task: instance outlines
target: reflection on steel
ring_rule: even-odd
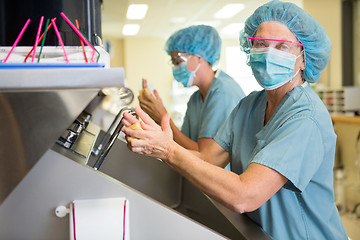
[[[115,141],[118,137],[123,126],[122,121],[122,119],[121,119],[104,148],[94,166],[94,169],[97,170],[99,169],[105,158],[112,147]],[[119,112],[119,116],[123,114],[123,112],[128,111],[129,111],[129,113],[138,118],[132,107],[125,107]],[[107,136],[106,134],[104,138]],[[118,118],[118,116],[115,117]]]
[[[118,122],[120,118],[125,111],[131,111],[135,110],[131,107],[125,106],[127,107],[122,108],[119,112],[115,117],[113,121],[107,131],[105,135],[102,139],[100,143],[97,147],[93,149],[92,154],[96,156],[101,152],[106,142],[108,142],[109,139],[114,132],[114,128]]]
[[[122,108],[115,117],[113,121],[107,131],[105,135],[98,146],[99,147],[94,148],[92,152],[92,154],[96,156],[101,152],[103,148],[105,143],[109,140],[110,137],[113,132],[114,128],[118,121],[121,116],[122,116],[123,112],[128,110],[133,111],[133,107],[127,107],[133,102],[134,96],[133,92],[129,88],[123,87],[122,86],[119,90],[118,96],[122,105],[126,106]]]
[[[0,135],[0,141],[1,145],[0,154],[0,163],[2,167],[0,169],[0,204],[26,174],[35,164],[40,158],[56,141],[93,98],[97,96],[98,89],[91,89],[85,90],[81,90],[32,91],[0,91],[0,124],[1,128]]]
[[[84,68],[32,69],[0,69],[0,141],[1,145],[0,152],[0,205],[10,193],[48,149],[52,147],[57,140],[84,109],[88,112],[92,112],[93,102],[98,103],[103,95],[98,93],[102,88],[111,87],[122,87],[124,83],[124,68]],[[68,140],[75,141],[75,136],[69,133]],[[84,122],[89,122],[88,116],[80,116]],[[77,126],[73,130],[78,131]]]
[[[86,129],[86,128],[90,121],[92,116],[91,114],[86,112],[87,111],[83,111],[77,118],[67,129],[60,137],[57,141],[57,143],[66,148],[69,149],[75,144],[83,130]]]
[[[124,87],[121,87],[119,90],[118,96],[120,100],[120,101],[124,106],[129,105],[133,102],[134,98],[134,95],[132,90],[128,88]]]

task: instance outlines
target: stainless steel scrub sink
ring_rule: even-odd
[[[172,208],[176,207],[180,204],[181,194],[182,177],[168,166],[159,160],[152,158],[136,154],[127,149],[126,143],[118,139],[115,142],[99,169],[102,172],[137,190],[162,203]],[[88,162],[88,166],[93,166],[97,159],[97,157],[91,156]],[[101,132],[99,139],[101,139],[105,132]]]
[[[160,202],[182,214],[183,214],[231,239],[246,239],[242,233],[229,221],[207,197],[189,182],[167,165],[160,160],[133,153],[127,149],[126,143],[117,139],[105,159],[101,166],[98,170],[143,193],[155,200]],[[91,156],[88,162],[88,166],[93,166],[98,158]],[[100,132],[100,137],[106,133]]]

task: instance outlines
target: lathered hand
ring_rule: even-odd
[[[172,132],[170,126],[170,118],[168,114],[163,117],[161,127],[154,122],[144,111],[137,107],[135,110],[136,114],[143,120],[140,123],[142,129],[133,129],[129,127],[139,121],[134,117],[130,114],[124,113],[123,124],[124,122],[125,127],[121,130],[125,133],[128,147],[132,152],[149,156],[162,159],[163,160],[167,159],[172,148],[173,144],[177,144],[172,140]]]

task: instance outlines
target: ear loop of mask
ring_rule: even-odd
[[[298,71],[297,71],[289,82],[291,83],[295,77],[296,75],[297,77],[297,75],[300,71],[301,68],[299,67]],[[303,50],[302,50],[300,54],[297,56],[296,57],[296,61],[297,59],[298,58],[306,52]],[[304,63],[305,61],[305,56],[304,58]]]
[[[195,70],[191,71],[190,70],[191,74],[189,78],[188,84],[187,85],[188,87],[192,86],[195,76],[196,78],[196,73],[200,66],[200,61]]]

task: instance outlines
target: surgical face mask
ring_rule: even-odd
[[[250,50],[250,55],[249,62],[252,69],[254,75],[259,84],[266,90],[271,90],[276,89],[282,86],[291,80],[299,73],[300,69],[294,74],[294,69],[297,58],[301,56],[303,52],[298,56],[279,50],[275,49],[271,47],[265,48],[254,48]]]
[[[200,64],[198,64],[197,68],[193,71],[191,71],[187,70],[187,61],[184,61],[179,64],[172,67],[173,73],[173,75],[176,81],[183,84],[185,87],[189,87],[192,86],[194,78],[196,75],[196,73],[200,66]]]

